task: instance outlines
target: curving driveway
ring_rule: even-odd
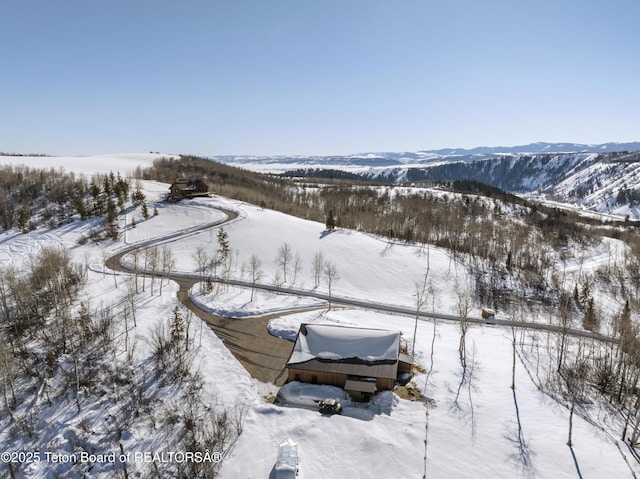
[[[261,381],[281,385],[286,381],[285,366],[293,347],[293,343],[270,335],[267,329],[268,322],[275,317],[302,311],[300,310],[244,319],[230,319],[211,314],[199,308],[188,295],[193,285],[200,281],[200,276],[169,273],[165,274],[156,273],[157,276],[164,276],[176,282],[179,286],[177,297],[181,303],[206,323],[252,376]],[[108,258],[105,262],[107,267],[118,272],[131,273],[132,269],[122,265],[122,257],[137,249],[143,249],[161,242],[173,241],[188,235],[221,225],[237,218],[237,213],[229,210],[219,209],[228,216],[225,220],[203,225],[156,239],[133,245]]]
[[[322,308],[295,309],[257,317],[234,319],[225,318],[203,311],[190,298],[189,291],[193,285],[201,280],[197,274],[167,273],[156,273],[156,276],[163,276],[176,282],[179,286],[177,297],[181,303],[200,318],[205,321],[226,346],[252,376],[260,381],[281,385],[286,381],[285,367],[293,346],[292,342],[272,336],[266,327],[271,319],[285,315]],[[293,289],[264,284],[253,284],[245,281],[211,278],[213,281],[241,287],[253,287],[264,290],[328,300],[334,305],[354,307],[412,316],[416,315],[415,309],[406,308],[348,298],[341,298],[311,291]],[[228,216],[224,220],[206,224],[156,239],[150,240],[128,247],[105,261],[106,266],[113,270],[125,273],[131,273],[133,269],[122,266],[121,260],[123,256],[137,249],[142,249],[155,244],[171,241],[211,228],[217,227],[235,219],[239,216],[233,211],[217,208]],[[494,319],[489,324],[501,327],[514,327],[540,330],[593,338],[600,341],[610,342],[614,340],[598,333],[581,330],[568,329],[548,324]],[[455,321],[460,321],[460,316],[437,313],[420,312],[419,316],[421,320],[436,319]],[[486,320],[469,316],[468,322],[487,324]],[[139,270],[138,273],[149,273]]]

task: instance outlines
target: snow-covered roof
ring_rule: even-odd
[[[395,361],[398,359],[399,349],[400,332],[375,329],[357,328],[320,324],[316,325],[302,324],[288,364],[297,364],[315,359],[326,360],[340,360],[357,359],[363,362]]]
[[[292,438],[288,438],[280,444],[278,449],[277,462],[275,467],[278,478],[283,477],[295,477],[295,473],[297,468],[298,457],[297,450],[297,444]]]

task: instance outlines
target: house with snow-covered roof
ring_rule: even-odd
[[[193,180],[182,179],[174,182],[169,188],[168,201],[179,201],[186,198],[192,198],[202,196],[210,196],[209,186],[203,181],[199,179]]]
[[[377,391],[393,389],[400,374],[411,372],[411,359],[401,348],[401,333],[397,331],[349,327],[325,324],[302,324],[298,333],[295,344],[287,364],[289,381],[298,381],[315,384],[326,384],[342,387],[355,398],[367,400]]]

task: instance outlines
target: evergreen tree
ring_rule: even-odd
[[[592,299],[591,292],[591,286],[589,281],[588,278],[585,278],[582,289],[580,297],[580,303],[582,307],[587,307],[589,300]]]
[[[631,318],[631,313],[630,309],[629,300],[627,299],[624,306],[623,310],[620,315],[619,319],[618,328],[618,334],[625,334],[631,331],[631,325],[632,327]]]
[[[327,217],[326,222],[326,227],[327,231],[334,231],[337,225],[334,217],[333,214],[332,210],[330,210]]]
[[[104,216],[105,210],[104,211],[105,205],[104,198],[100,197],[98,197],[95,201],[92,207],[91,212],[93,216],[100,217]]]
[[[583,328],[590,331],[595,331],[598,325],[597,322],[597,317],[595,309],[593,297],[589,297],[586,303],[586,308],[584,313],[583,322]]]
[[[75,205],[78,212],[83,220],[87,218],[87,211],[82,197],[76,197],[75,200]]]
[[[101,192],[100,186],[92,179],[91,181],[90,188],[90,192],[92,196],[94,199],[94,201],[97,200]]]
[[[183,317],[178,306],[175,306],[173,310],[173,316],[171,322],[170,329],[170,333],[171,339],[174,345],[179,349],[181,344],[185,337],[186,325]]]
[[[105,175],[103,182],[103,189],[106,195],[110,195],[111,193],[111,184],[109,180],[109,176],[107,175]]]
[[[107,204],[107,222],[111,225],[115,222],[116,216],[116,206],[112,199],[110,197]]]
[[[146,197],[143,192],[139,189],[135,189],[137,190],[135,192],[131,194],[131,201],[136,205],[142,204],[145,201]]]
[[[142,203],[142,213],[143,217],[145,220],[149,219],[149,213],[148,208],[146,202],[144,203]]]
[[[19,228],[22,233],[26,233],[27,231],[27,227],[29,219],[29,214],[28,207],[24,206],[18,210],[18,214],[17,223]]]
[[[117,201],[119,210],[121,213],[124,212],[125,202],[126,199],[122,193],[121,193],[117,195]]]
[[[219,249],[218,254],[221,261],[224,264],[227,260],[230,254],[230,248],[229,244],[228,235],[224,229],[225,228],[220,228],[217,235],[217,240]]]

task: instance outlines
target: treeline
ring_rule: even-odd
[[[52,155],[33,153],[29,153],[27,154],[21,153],[1,152],[0,151],[0,156],[4,156],[23,157],[48,157]]]
[[[562,328],[560,332],[548,337],[547,343],[535,332],[531,338],[520,334],[520,359],[539,389],[566,406],[569,412],[569,425],[567,445],[571,447],[573,442],[573,415],[578,414],[588,420],[594,404],[607,418],[612,430],[618,429],[620,439],[634,449],[640,445],[640,397],[638,393],[640,384],[640,330],[633,320],[629,301],[625,302],[623,308],[613,315],[611,340],[605,341],[569,335],[571,309],[582,303],[583,297],[568,301],[559,309],[559,324]],[[517,334],[513,328],[514,355]]]
[[[459,189],[482,190],[492,197],[407,188],[343,184],[326,181],[323,185],[299,184],[277,177],[250,172],[201,158],[156,159],[153,166],[140,172],[142,178],[170,182],[180,177],[203,178],[217,194],[324,223],[331,213],[337,226],[381,235],[397,240],[436,245],[451,250],[453,255],[465,260],[477,275],[477,293],[482,301],[498,306],[508,300],[508,292],[503,290],[503,278],[507,276],[530,296],[546,302],[558,299],[548,285],[550,267],[568,244],[589,245],[595,237],[591,230],[580,223],[577,216],[555,209],[532,205],[494,188],[488,189],[472,182],[457,182],[451,185]]]
[[[194,363],[199,350],[195,326],[191,325],[191,316],[176,306],[166,318],[156,318],[155,326],[143,336],[138,334],[139,304],[147,299],[143,284],[139,293],[137,277],[132,276],[125,281],[121,300],[95,308],[79,294],[86,283],[87,266],[73,263],[67,249],[50,247],[43,249],[22,265],[0,268],[0,428],[4,446],[16,451],[36,451],[62,430],[66,431],[64,450],[48,443],[52,453],[115,451],[128,452],[126,439],[134,431],[152,431],[167,438],[158,451],[208,451],[210,455],[222,454],[241,431],[246,408],[240,404],[231,409],[221,406],[205,394],[203,380]],[[177,464],[93,463],[51,464],[50,474],[82,477],[101,473],[125,477],[132,474],[138,477],[215,477],[217,465],[213,460]],[[28,472],[29,463],[0,464],[1,477],[21,477]],[[141,354],[136,345],[141,338],[148,346]]]
[[[631,207],[637,206],[640,202],[640,189],[628,189],[625,184],[618,192],[616,198],[616,205],[625,204]]]
[[[277,176],[259,174],[196,157],[157,160],[152,167],[138,172],[143,178],[169,182],[182,177],[203,178],[217,194],[266,207],[303,218],[325,223],[331,215],[333,225],[385,236],[396,241],[409,241],[425,245],[434,245],[450,250],[453,258],[464,263],[475,277],[475,295],[478,302],[500,309],[508,306],[517,294],[518,300],[558,306],[566,296],[571,296],[576,285],[565,281],[564,276],[552,267],[576,256],[576,249],[585,249],[605,235],[624,240],[630,247],[615,271],[606,282],[628,293],[634,307],[639,304],[637,289],[630,286],[640,268],[636,247],[640,241],[631,221],[603,222],[594,218],[580,217],[575,213],[532,203],[496,188],[472,181],[442,182],[441,188],[470,191],[474,194],[429,189],[353,184],[325,179],[321,182],[296,182]],[[579,318],[584,312],[575,312]]]
[[[130,179],[122,177],[119,173],[95,174],[89,178],[59,169],[39,169],[22,166],[3,165],[0,169],[0,227],[4,230],[15,228],[24,233],[41,226],[52,228],[77,219],[101,218],[105,220],[103,229],[92,231],[92,239],[102,239],[105,235],[112,238],[117,238],[118,232],[115,222],[117,215],[123,212],[129,201],[135,204],[144,204],[145,197],[138,187],[133,190]]]
[[[312,168],[308,169],[301,169],[289,170],[280,175],[287,178],[311,178],[318,179],[341,180],[346,180],[351,182],[370,183],[389,184],[388,178],[382,177],[377,177],[349,172],[341,170],[316,168]]]

